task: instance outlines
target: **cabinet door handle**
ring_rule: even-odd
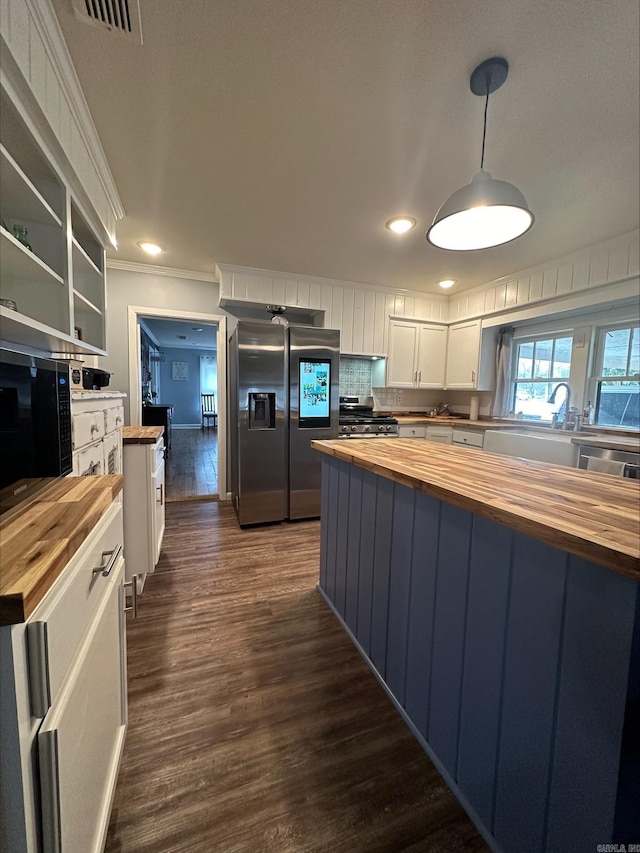
[[[102,560],[109,556],[109,559],[106,565],[102,565],[92,569],[92,575],[100,574],[104,577],[107,577],[113,569],[122,550],[122,545],[118,544],[115,548],[109,551],[102,551]]]
[[[132,618],[137,619],[137,576],[135,573],[132,577],[131,581],[125,582],[123,586],[126,589],[131,588],[131,606],[124,606],[124,613],[132,612]]]
[[[156,491],[160,491],[160,497],[159,501],[161,505],[163,504],[164,500],[164,484],[159,485],[161,486],[156,487]]]
[[[476,384],[475,383],[476,379],[476,372],[474,371],[472,371],[472,383]]]
[[[418,384],[421,380],[421,371],[419,371],[418,374]]]

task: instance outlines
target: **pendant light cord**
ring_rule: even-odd
[[[480,169],[483,170],[484,159],[485,149],[485,145],[487,122],[487,115],[489,96],[489,90],[487,84],[487,89],[485,105],[484,116],[483,136],[482,141],[482,148]]]

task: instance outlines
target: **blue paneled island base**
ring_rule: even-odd
[[[640,843],[640,682],[640,601],[639,582],[501,524],[333,456],[323,456],[320,590],[399,711],[493,850],[509,853],[595,853],[598,843]]]

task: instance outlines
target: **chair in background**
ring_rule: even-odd
[[[213,423],[213,428],[217,430],[217,414],[215,404],[215,394],[210,393],[201,395],[202,428],[210,426],[211,420]]]

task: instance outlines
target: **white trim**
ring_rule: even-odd
[[[162,276],[166,276],[205,282],[218,283],[218,280],[213,273],[208,273],[171,268],[142,263],[123,261],[107,258],[106,265],[107,269],[111,269]]]
[[[194,311],[183,311],[142,306],[128,305],[127,313],[130,404],[129,418],[131,426],[139,426],[141,405],[140,324],[140,317],[150,317],[203,322],[217,325],[218,395],[217,399],[218,413],[218,490],[221,501],[224,494],[228,501],[227,482],[227,396],[226,361],[227,317],[223,314],[207,314]]]
[[[85,145],[101,186],[116,219],[123,219],[125,212],[103,148],[101,143],[58,21],[50,0],[25,0],[37,30],[45,46],[61,88]]]

